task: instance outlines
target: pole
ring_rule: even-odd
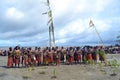
[[[52,15],[52,11],[50,7],[50,2],[51,1],[47,0],[47,3],[48,11],[42,14],[47,14],[49,18],[49,20],[47,24],[48,26],[49,24],[49,47],[50,47],[54,46],[55,48],[55,41],[54,30],[53,19]],[[52,44],[53,42],[53,46]]]
[[[49,25],[50,23],[49,30],[49,43],[50,47],[54,46],[55,48],[55,41],[54,30],[53,19],[52,15],[52,11],[50,7],[50,3],[49,0],[47,0],[48,6],[49,11],[48,9],[48,14],[50,22],[51,23],[48,22]],[[53,42],[53,46],[52,44]]]
[[[53,42],[55,48],[55,42],[54,31],[53,33]]]
[[[94,26],[96,32],[99,38],[103,45],[104,45],[104,43],[98,31],[97,32],[97,28]]]
[[[51,25],[52,31],[51,29],[52,33],[53,41],[53,45],[55,48],[55,41],[54,30],[53,20],[52,19]]]
[[[94,27],[97,34],[99,38],[103,45],[104,45],[103,41],[98,31],[97,30],[97,29],[92,21],[93,20],[90,20],[89,25],[90,27]]]
[[[51,27],[49,25],[49,45],[51,49]]]

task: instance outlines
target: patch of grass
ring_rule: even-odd
[[[117,73],[117,68],[119,65],[116,59],[112,60],[112,62],[111,69],[113,66],[113,72],[112,76],[115,76]]]
[[[40,74],[46,74],[45,71],[41,71],[41,72],[38,73]]]
[[[108,73],[104,70],[101,70],[102,74],[106,74]]]
[[[25,76],[21,77],[26,80],[30,78],[31,77]]]
[[[109,75],[111,76],[116,76],[118,74],[114,73],[112,74]]]
[[[52,76],[51,79],[56,79],[58,77],[56,76]]]
[[[53,72],[53,76],[51,76],[51,79],[56,79],[57,78],[56,73],[56,69],[54,69]]]
[[[49,67],[46,66],[41,69],[47,69]]]
[[[100,71],[102,71],[102,63],[100,61],[99,65],[100,67]]]

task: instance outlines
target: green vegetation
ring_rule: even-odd
[[[53,72],[53,76],[51,77],[52,79],[57,78],[56,73],[56,69],[54,69]]]
[[[111,65],[111,66],[113,69],[113,75],[117,75],[117,68],[119,65],[116,59],[113,59]]]

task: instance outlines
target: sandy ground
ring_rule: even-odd
[[[0,80],[120,80],[120,67],[117,68],[117,75],[115,76],[111,76],[112,72],[113,74],[113,69],[109,66],[104,66],[104,64],[102,64],[102,68],[100,67],[100,64],[92,65],[88,64],[90,65],[81,64],[80,66],[80,64],[74,65],[68,65],[52,66],[45,66],[35,67],[34,70],[30,71],[29,72],[27,68],[7,68],[5,67],[7,63],[7,57],[0,56]],[[120,54],[115,55],[114,56],[118,61],[120,65]],[[113,55],[107,55],[107,60],[111,60],[113,59]],[[51,78],[54,76],[54,72],[55,70],[55,74],[56,78]],[[27,76],[28,78],[25,77]],[[102,71],[100,70],[102,69]]]

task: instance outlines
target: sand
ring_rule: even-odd
[[[110,66],[106,66],[103,64],[102,63],[102,67],[101,69],[100,64],[96,64],[95,66],[95,64],[91,65],[92,64],[87,65],[83,64],[71,65],[67,65],[51,66],[46,66],[34,67],[34,70],[28,71],[28,68],[6,68],[7,60],[7,56],[3,57],[5,56],[0,56],[0,80],[120,80],[120,68],[118,65],[117,71],[117,75],[115,76],[111,76],[111,75],[113,72],[113,68]],[[107,60],[113,60],[111,59],[116,58],[118,61],[120,65],[120,54],[111,55],[109,54],[105,57],[107,57]],[[55,71],[55,75],[54,73]]]

